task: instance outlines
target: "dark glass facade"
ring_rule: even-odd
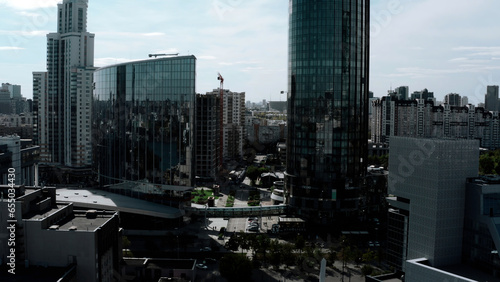
[[[99,68],[94,75],[95,86],[93,100],[93,130],[94,164],[101,186],[114,187],[128,187],[133,190],[137,189],[138,183],[150,183],[148,193],[162,193],[169,189],[170,185],[189,186],[194,184],[193,141],[195,93],[196,59],[193,55],[139,61]],[[183,190],[179,188],[173,190]]]
[[[287,162],[286,187],[289,204],[297,209],[299,214],[313,218],[325,220],[333,218],[340,212],[357,211],[359,203],[358,188],[366,170],[364,162],[367,156],[368,120],[369,26],[369,12],[370,8],[368,0],[289,0],[289,46],[288,67],[289,73]]]

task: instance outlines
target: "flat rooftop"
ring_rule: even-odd
[[[75,231],[94,231],[105,223],[112,218],[112,214],[108,214],[98,213],[97,217],[93,218],[87,218],[84,213],[78,213],[74,211],[73,215],[66,218],[62,221],[56,224],[59,225],[58,230]]]
[[[74,207],[101,210],[111,210],[136,214],[140,214],[162,218],[173,219],[183,216],[183,212],[179,209],[143,200],[96,189],[86,189],[60,188],[56,190],[56,199],[58,203],[73,203]]]

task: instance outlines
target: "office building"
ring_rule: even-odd
[[[300,215],[325,224],[350,214],[354,216],[359,209],[359,185],[366,171],[368,119],[369,71],[369,20],[370,2],[366,0],[358,1],[337,0],[311,2],[295,0],[291,0],[289,6],[288,106],[288,126],[286,177],[286,185],[287,203],[297,210]]]
[[[450,93],[446,95],[445,96],[444,103],[448,104],[451,106],[453,106],[460,107],[462,102],[461,100],[462,100],[460,95],[455,93]]]
[[[397,87],[394,92],[395,92],[398,99],[401,100],[408,100],[409,92],[409,87],[407,86],[399,86],[401,87]]]
[[[388,260],[393,267],[406,269],[405,261],[424,258],[431,267],[440,267],[449,265],[460,264],[462,256],[462,243],[464,222],[465,196],[466,177],[477,177],[479,164],[479,144],[477,140],[454,140],[400,137],[391,137],[391,143],[389,162],[388,193],[395,197],[388,199],[392,209],[389,214],[388,237]]]
[[[35,72],[32,78],[38,83],[37,90],[34,94],[35,103],[47,111],[45,116],[39,109],[38,116],[37,137],[43,153],[47,152],[48,156],[44,161],[49,164],[73,167],[85,167],[91,165],[92,158],[91,133],[90,127],[91,123],[92,79],[94,56],[94,34],[87,32],[87,16],[88,0],[65,0],[57,6],[57,32],[47,34],[47,77],[45,82],[43,73]]]
[[[216,180],[221,167],[220,156],[220,97],[216,94],[210,94],[204,95],[198,94],[196,97],[196,125],[195,138],[196,142],[195,149],[195,164],[196,178]]]
[[[119,271],[121,256],[121,236],[119,232],[119,222],[118,213],[114,212],[75,209],[71,203],[67,204],[56,203],[56,188],[30,189],[22,187],[16,187],[15,208],[15,227],[16,257],[18,272],[22,281],[22,267],[27,268],[47,267],[66,268],[69,277],[73,277],[74,280],[61,280],[65,281],[113,281],[115,273]],[[7,238],[7,226],[11,226],[7,211],[8,201],[3,197],[0,201],[0,232],[1,238]],[[6,262],[9,250],[6,240],[0,244],[0,261]],[[1,186],[0,190],[5,196],[9,187]]]
[[[463,248],[463,261],[474,266],[500,280],[500,258],[499,254],[500,248],[500,176],[483,176],[476,178],[467,179],[464,229]]]
[[[153,193],[159,198],[168,197],[175,200],[177,192],[181,194],[185,191],[181,186],[194,186],[195,173],[194,159],[195,103],[196,95],[195,90],[196,60],[195,56],[178,56],[130,62],[100,68],[94,72],[95,87],[93,102],[93,124],[94,160],[100,186],[109,189],[115,187],[129,187],[121,189],[120,193],[129,194],[141,184],[147,183],[157,190]]]
[[[18,135],[12,135],[10,136],[4,136],[0,137],[0,178],[4,184],[8,184],[9,174],[11,174],[8,169],[12,168],[15,169],[14,177],[15,181],[14,184],[18,185],[37,186],[38,184],[39,147],[32,144],[32,140],[21,139]]]
[[[487,86],[487,91],[485,95],[485,110],[488,111],[498,111],[499,97],[499,86],[497,85],[489,85],[491,86]]]

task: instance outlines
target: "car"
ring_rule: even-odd
[[[252,227],[257,226],[258,228],[259,224],[255,222],[251,222],[253,223],[250,223],[246,226],[248,227]]]
[[[213,250],[209,247],[203,247],[205,248],[201,248],[200,251],[203,252],[209,252]]]
[[[257,226],[251,226],[253,227],[249,227],[248,230],[249,231],[259,231],[259,227]]]
[[[257,217],[250,217],[249,216],[248,221],[257,221],[260,219]]]
[[[196,264],[196,267],[200,269],[207,269],[208,267],[206,265],[202,264]]]
[[[204,261],[205,262],[208,264],[209,263],[215,263],[218,261],[216,259],[212,258],[205,258]]]

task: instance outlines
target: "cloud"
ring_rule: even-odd
[[[4,5],[11,8],[19,10],[32,10],[41,8],[56,7],[59,2],[62,2],[59,0],[0,0],[0,6]]]
[[[0,46],[0,51],[18,50],[22,50],[26,48],[17,47],[7,46]]]
[[[19,36],[27,37],[38,36],[45,36],[52,31],[44,30],[0,30],[0,35]]]
[[[207,55],[200,55],[202,56],[197,56],[196,55],[197,59],[206,60],[215,60],[216,58],[215,56]]]
[[[149,33],[140,33],[139,35],[150,37],[153,36],[164,36],[167,34],[160,32],[153,32]]]
[[[97,67],[103,67],[111,65],[123,63],[131,61],[133,61],[132,59],[120,58],[116,58],[108,57],[106,58],[95,58],[94,61],[94,66]]]

